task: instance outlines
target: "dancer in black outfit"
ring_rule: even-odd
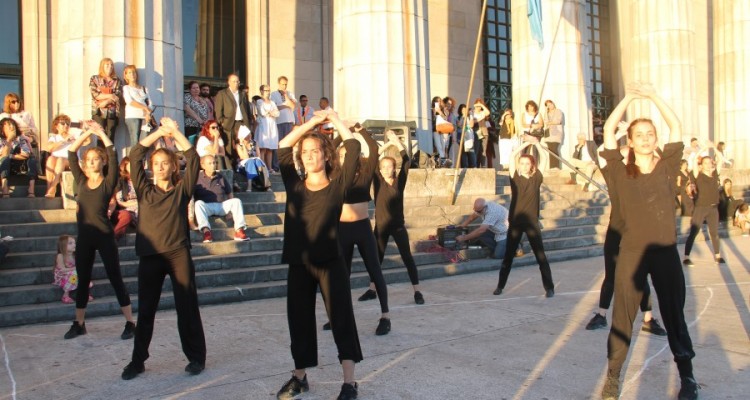
[[[387,141],[382,149],[391,146],[395,146],[399,149],[402,160],[400,171],[396,177],[396,160],[391,157],[385,157],[379,161],[379,170],[374,181],[375,213],[375,227],[373,232],[377,242],[378,252],[378,258],[381,265],[384,259],[385,251],[390,236],[393,237],[406,268],[414,291],[414,299],[416,304],[424,304],[424,298],[420,290],[419,283],[418,270],[410,250],[409,237],[405,225],[403,205],[404,191],[406,185],[410,160],[400,140],[393,131],[388,130],[386,134]],[[374,293],[375,283],[371,280],[369,290]]]
[[[292,130],[279,144],[278,153],[282,177],[287,195],[284,223],[284,246],[281,261],[289,264],[288,279],[287,309],[292,355],[295,365],[292,378],[284,384],[277,394],[277,399],[290,399],[309,390],[305,369],[318,365],[315,312],[316,292],[320,287],[328,314],[343,371],[344,381],[338,400],[356,399],[358,390],[354,377],[355,363],[363,359],[354,317],[348,271],[337,240],[339,218],[344,201],[345,191],[351,188],[361,146],[333,111],[317,111],[310,120]],[[334,179],[329,178],[336,161],[333,144],[322,134],[307,132],[327,121],[333,123],[343,138],[347,152],[341,172]],[[297,174],[291,148],[297,144],[297,160],[303,171],[303,179]]]
[[[380,265],[376,241],[369,218],[370,191],[378,165],[378,146],[376,141],[363,129],[357,124],[353,129],[363,138],[368,147],[368,157],[360,159],[356,171],[352,187],[346,191],[344,203],[339,221],[339,231],[338,236],[348,270],[351,275],[351,269],[354,247],[356,245],[363,260],[371,281],[375,286],[375,291],[369,289],[357,300],[362,301],[378,298],[381,306],[381,315],[376,331],[376,335],[384,335],[390,332],[391,328],[388,305],[387,288]],[[338,150],[340,164],[343,164],[347,149],[341,146]],[[333,144],[339,143],[339,138]]]
[[[676,178],[677,196],[679,203],[681,213],[680,215],[684,217],[688,217],[692,216],[694,208],[693,190],[693,186],[688,169],[688,160],[680,160],[680,170]]]
[[[621,238],[625,223],[620,211],[619,197],[616,193],[617,189],[616,182],[612,181],[609,175],[610,169],[606,164],[606,160],[600,158],[601,172],[607,185],[611,204],[610,218],[603,247],[604,257],[605,274],[600,291],[599,310],[586,326],[586,330],[602,329],[607,326],[606,313],[610,306],[614,294],[616,261],[619,255]],[[666,332],[652,316],[652,307],[650,286],[646,284],[643,289],[643,297],[640,303],[640,308],[643,314],[643,324],[641,330],[659,336],[666,336]],[[618,140],[621,133],[618,129]],[[627,134],[623,129],[622,134]]]
[[[658,300],[669,343],[681,378],[680,399],[698,399],[698,386],[693,376],[692,366],[693,350],[683,311],[685,300],[685,282],[676,243],[676,229],[674,213],[675,180],[683,148],[681,125],[675,114],[648,84],[628,84],[626,97],[616,106],[604,127],[604,157],[610,170],[610,180],[616,185],[620,211],[625,223],[615,275],[615,300],[613,310],[613,321],[608,340],[608,372],[602,395],[602,399],[617,399],[619,395],[619,378],[631,341],[633,322],[646,285],[647,275],[650,275]],[[650,99],[659,110],[670,129],[669,143],[665,145],[661,157],[656,157],[658,136],[652,121],[648,119],[635,119],[628,128],[629,151],[627,165],[622,164],[623,157],[617,146],[614,131],[629,104],[636,98]]]
[[[544,250],[541,231],[539,227],[540,187],[543,181],[543,175],[537,170],[534,157],[529,154],[522,154],[515,166],[512,162],[510,167],[512,198],[509,213],[509,223],[506,252],[500,268],[498,284],[493,294],[500,295],[505,287],[517,249],[523,233],[525,233],[531,246],[540,269],[545,295],[548,299],[554,296],[554,285],[549,264]]]
[[[200,167],[198,155],[186,137],[180,132],[176,122],[168,118],[161,118],[161,127],[131,148],[131,170],[139,207],[139,218],[137,228],[135,250],[140,258],[138,272],[138,296],[139,308],[132,360],[124,369],[121,376],[126,381],[145,371],[144,363],[149,357],[148,349],[152,338],[155,317],[165,276],[170,275],[177,317],[177,325],[183,351],[189,361],[184,370],[192,375],[198,375],[205,368],[206,354],[205,338],[200,314],[195,279],[195,268],[190,253],[187,207],[192,196]],[[162,137],[173,138],[187,160],[184,177],[179,180],[179,168],[176,154],[164,148],[157,149],[150,155],[149,164],[153,174],[153,180],[146,176],[143,166],[143,160],[149,148]]]
[[[690,176],[691,181],[696,188],[694,196],[694,206],[689,235],[685,244],[683,265],[692,266],[695,264],[689,258],[695,239],[700,231],[704,221],[708,226],[708,230],[711,242],[714,252],[714,260],[716,264],[724,264],[725,262],[720,253],[720,245],[718,232],[719,218],[719,205],[720,197],[719,193],[720,183],[713,159],[710,157],[707,156],[700,158],[699,167],[694,170],[695,174]]]
[[[75,320],[63,338],[70,339],[87,333],[84,320],[87,303],[90,299],[89,289],[97,249],[108,277],[113,287],[122,312],[126,319],[126,324],[121,336],[123,340],[133,338],[134,326],[130,298],[122,278],[119,261],[119,256],[113,228],[107,215],[109,202],[115,190],[118,177],[118,164],[113,144],[100,125],[92,121],[84,123],[84,131],[69,148],[68,158],[71,171],[77,185],[77,227],[78,233],[76,255],[76,269],[79,281],[76,296]],[[106,150],[98,147],[88,149],[84,154],[84,171],[80,166],[77,151],[91,135],[97,136]],[[105,177],[104,172],[105,164],[107,169]]]

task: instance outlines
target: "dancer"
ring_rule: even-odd
[[[699,168],[694,168],[693,175],[690,175],[690,179],[695,188],[694,197],[694,208],[691,220],[691,225],[689,234],[685,244],[683,265],[688,266],[692,266],[695,264],[689,258],[695,239],[700,231],[704,222],[708,225],[708,230],[714,253],[714,260],[716,264],[725,264],[725,260],[721,257],[718,231],[719,219],[719,211],[718,206],[720,198],[719,193],[720,181],[712,158],[708,156],[703,156],[699,162]]]
[[[681,123],[675,114],[649,84],[628,84],[626,95],[615,108],[604,126],[604,157],[610,170],[610,180],[618,187],[614,194],[619,198],[620,213],[625,223],[615,275],[613,321],[608,340],[608,371],[602,394],[603,399],[617,399],[619,395],[619,377],[631,343],[632,329],[638,304],[642,299],[649,273],[656,292],[668,339],[681,379],[680,399],[698,399],[698,385],[693,376],[691,359],[695,356],[683,312],[685,300],[685,282],[676,243],[676,230],[674,212],[675,185],[673,180],[677,173],[683,149]],[[643,118],[635,119],[628,128],[628,144],[630,148],[626,166],[616,143],[615,130],[629,104],[637,98],[649,99],[656,106],[670,129],[669,140],[660,156],[656,158],[658,137],[653,121]]]
[[[549,264],[544,250],[541,231],[539,227],[540,189],[543,179],[542,173],[537,170],[535,158],[529,154],[522,154],[517,162],[517,165],[511,164],[510,169],[512,198],[510,208],[509,226],[508,230],[506,252],[500,268],[498,285],[493,294],[500,295],[505,287],[517,249],[521,240],[522,234],[525,233],[535,255],[541,274],[546,298],[554,297],[554,285]]]
[[[115,240],[113,228],[107,214],[108,206],[116,187],[118,176],[117,160],[113,143],[101,125],[93,121],[84,122],[82,134],[68,147],[68,158],[71,171],[77,185],[77,227],[78,233],[75,261],[79,283],[76,295],[75,321],[63,338],[70,339],[87,333],[84,320],[86,308],[89,298],[89,284],[91,280],[96,251],[98,250],[108,278],[113,287],[122,312],[126,320],[126,325],[120,337],[124,340],[132,338],[136,327],[133,321],[130,298],[121,275],[118,250]],[[106,150],[96,147],[88,148],[84,154],[84,171],[79,163],[77,151],[86,140],[93,135],[97,136]],[[107,176],[103,175],[106,164]]]
[[[199,169],[198,155],[187,138],[180,132],[176,122],[168,118],[162,118],[160,127],[131,148],[131,170],[139,206],[139,217],[136,234],[135,253],[140,257],[138,271],[138,299],[139,305],[138,322],[131,361],[124,369],[120,377],[125,380],[133,379],[145,370],[144,362],[149,358],[148,350],[152,337],[155,317],[165,276],[170,276],[174,298],[178,329],[183,351],[189,361],[184,370],[192,375],[200,374],[205,369],[206,345],[199,307],[195,278],[195,268],[190,253],[190,243],[188,232],[187,206],[192,196]],[[148,149],[162,137],[173,138],[184,154],[187,161],[184,177],[180,179],[177,156],[172,151],[162,148],[155,150],[148,159],[153,175],[153,180],[147,177],[143,168],[143,160]]]
[[[291,350],[295,365],[292,377],[282,387],[277,394],[277,399],[291,399],[309,390],[305,369],[318,365],[315,313],[316,292],[319,287],[324,299],[343,371],[344,380],[338,400],[357,399],[358,386],[354,379],[355,363],[363,360],[354,317],[348,271],[337,241],[339,218],[343,204],[345,191],[352,187],[355,169],[360,153],[360,145],[333,111],[316,111],[311,119],[291,131],[279,144],[279,158],[282,178],[286,189],[287,199],[284,222],[284,242],[282,262],[289,263],[287,305],[288,321],[291,340]],[[331,180],[330,176],[336,163],[334,149],[329,139],[321,133],[308,132],[328,120],[336,126],[344,140],[347,151],[341,173]],[[297,145],[296,160],[302,168],[302,179],[297,172],[291,148]]]
[[[404,212],[403,208],[404,192],[408,176],[410,160],[400,140],[393,131],[389,130],[386,134],[387,141],[383,148],[394,146],[400,151],[402,163],[397,177],[396,172],[396,160],[391,157],[383,157],[379,163],[379,170],[374,181],[375,211],[375,224],[374,233],[377,243],[379,263],[382,265],[388,240],[392,236],[398,248],[401,257],[406,267],[414,292],[414,300],[416,304],[424,304],[424,298],[420,290],[419,283],[418,271],[410,249],[408,232],[405,226]],[[368,292],[375,293],[375,283],[371,280]]]
[[[353,186],[346,191],[344,203],[340,217],[338,238],[343,252],[349,274],[351,275],[353,252],[355,243],[363,260],[371,282],[374,282],[376,290],[369,289],[358,298],[359,302],[378,298],[381,306],[381,315],[376,331],[376,335],[387,335],[391,329],[391,322],[389,316],[387,288],[378,258],[377,245],[369,219],[369,211],[370,191],[378,165],[378,145],[368,132],[357,123],[352,129],[363,138],[368,148],[367,153],[359,161],[355,167],[355,174]],[[338,148],[340,166],[342,170],[348,148],[342,146]],[[333,142],[336,145],[342,140],[338,138]]]

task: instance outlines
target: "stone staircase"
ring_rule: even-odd
[[[285,296],[287,265],[281,263],[285,193],[279,177],[273,176],[273,192],[249,192],[236,194],[243,202],[250,242],[234,242],[231,221],[219,218],[212,218],[214,243],[202,244],[199,232],[191,232],[200,304],[213,304]],[[41,322],[69,320],[73,318],[74,306],[60,303],[61,290],[52,285],[56,240],[60,234],[76,234],[75,211],[62,209],[62,199],[25,198],[27,188],[19,188],[17,196],[0,200],[0,233],[15,237],[9,244],[10,252],[0,267],[0,327]],[[601,255],[609,210],[608,196],[601,192],[583,192],[575,185],[566,184],[569,174],[547,175],[542,190],[542,218],[544,245],[551,264],[559,261]],[[470,249],[459,252],[440,251],[434,238],[437,226],[460,223],[472,210],[474,195],[458,195],[454,205],[448,189],[428,196],[416,195],[406,198],[404,207],[414,256],[422,280],[453,275],[491,270],[499,268],[499,260],[486,259],[483,249]],[[119,314],[120,310],[98,256],[93,273],[94,285],[92,292],[95,300],[88,305],[87,316]],[[122,274],[137,310],[137,259],[134,249],[135,233],[130,233],[119,242]],[[382,267],[387,283],[408,282],[408,276],[392,240]],[[507,173],[497,173],[495,177],[495,194],[483,197],[509,207],[510,191]],[[353,288],[366,287],[369,280],[362,261],[355,252],[351,282]],[[536,264],[526,239],[523,244],[526,255],[515,260],[514,266]],[[173,307],[171,285],[167,278],[160,307]],[[748,177],[741,184],[735,183],[735,193],[750,194]],[[723,228],[723,234],[739,234],[736,230]],[[681,222],[682,238],[688,222]],[[468,261],[455,262],[459,257]]]

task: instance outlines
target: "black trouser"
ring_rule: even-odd
[[[221,133],[222,139],[225,145],[225,152],[226,156],[234,166],[236,162],[237,155],[234,147],[237,141],[239,128],[242,124],[242,120],[236,120],[229,123],[228,126],[223,126]]]
[[[711,206],[695,206],[691,220],[690,232],[685,244],[684,253],[686,257],[690,255],[695,239],[700,231],[705,220],[708,226],[708,231],[715,255],[720,254],[720,247],[718,233],[719,215],[717,205]]]
[[[378,259],[378,253],[375,239],[369,219],[364,219],[359,221],[349,222],[339,222],[339,242],[343,251],[343,255],[349,275],[351,275],[351,270],[354,246],[356,244],[361,257],[362,257],[371,282],[375,284],[376,290],[381,307],[381,313],[389,313],[388,304],[387,288]]]
[[[113,233],[91,232],[83,232],[78,235],[75,254],[76,270],[79,282],[76,294],[76,308],[83,309],[87,307],[89,292],[89,285],[91,281],[96,252],[98,250],[108,278],[114,289],[120,308],[132,304],[121,274],[118,250]]]
[[[97,113],[92,116],[92,119],[103,127],[104,131],[110,140],[114,143],[115,140],[114,137],[118,123],[119,123],[119,118],[115,118],[111,119],[102,116]],[[104,145],[103,141],[99,140],[96,144],[103,149]]]
[[[316,316],[315,318],[316,288],[320,288],[337,348],[339,361],[348,360],[358,362],[363,359],[353,309],[348,272],[343,259],[339,258],[323,265],[290,264],[288,274],[287,284],[288,288],[287,303],[288,324],[291,338],[291,350],[296,370],[318,366]]]
[[[508,230],[506,252],[499,273],[498,288],[503,289],[507,282],[508,277],[510,273],[512,263],[523,233],[526,233],[529,242],[536,258],[541,273],[543,286],[547,290],[554,289],[554,285],[549,264],[544,251],[541,232],[537,224],[533,223],[524,223],[514,224],[512,221]]]
[[[408,232],[404,225],[387,227],[380,231],[377,222],[373,232],[377,242],[378,258],[381,265],[384,259],[385,251],[389,239],[389,235],[393,237],[408,273],[412,285],[419,285],[418,270],[410,250]]]
[[[553,153],[559,157],[560,153],[559,152],[560,142],[551,142],[547,141],[546,144],[548,149]],[[550,155],[549,158],[549,168],[561,168],[561,164],[559,159],[557,157]],[[584,151],[586,149],[581,149]]]
[[[170,252],[140,257],[138,275],[138,295],[139,309],[132,358],[133,362],[142,363],[149,358],[148,350],[153,334],[155,316],[157,311],[165,276],[170,275],[177,318],[178,330],[183,351],[190,362],[196,361],[204,364],[206,359],[206,344],[199,307],[195,277],[195,268],[188,248],[184,247]]]
[[[608,339],[609,373],[618,377],[628,352],[632,335],[633,323],[647,283],[647,275],[651,274],[651,280],[658,299],[660,312],[667,334],[669,345],[682,376],[687,375],[687,370],[692,371],[691,360],[695,355],[683,311],[686,293],[685,282],[677,246],[673,246],[637,251],[621,250],[615,273],[615,298],[612,324]]]
[[[603,247],[604,255],[605,275],[601,287],[599,305],[600,309],[609,309],[614,292],[615,286],[615,269],[620,250],[621,234],[615,229],[608,226]],[[650,287],[647,282],[643,289],[643,296],[640,304],[640,308],[642,312],[652,311],[652,307],[650,295]]]

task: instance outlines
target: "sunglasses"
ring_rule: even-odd
[[[11,99],[10,104],[18,104],[20,103],[19,100],[12,100]]]
[[[208,128],[212,130],[217,130],[218,128],[218,126],[217,125],[213,125]]]
[[[60,125],[70,125],[70,122],[65,121],[61,121],[57,123]]]

